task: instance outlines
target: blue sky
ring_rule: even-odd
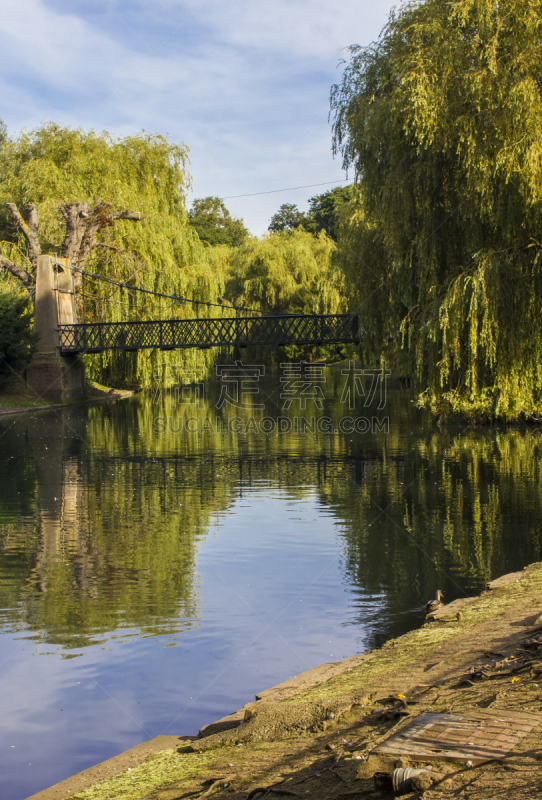
[[[343,49],[353,43],[365,45],[377,38],[393,4],[385,0],[275,0],[266,4],[252,0],[123,0],[78,0],[3,0],[0,43],[3,65],[0,77],[1,115],[12,135],[50,119],[62,125],[107,131],[121,136],[143,130],[169,134],[173,141],[186,143],[191,149],[192,197],[215,195],[225,197],[337,181],[345,178],[340,161],[331,156],[331,131],[328,119],[330,86],[341,79],[340,59],[347,56]],[[226,200],[227,207],[257,235],[264,233],[271,217],[282,203],[293,202],[306,209],[308,197],[333,187],[329,186]]]

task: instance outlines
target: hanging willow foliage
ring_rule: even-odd
[[[248,239],[239,247],[212,247],[212,256],[221,274],[226,272],[229,277],[226,284],[225,299],[236,306],[265,311],[272,311],[284,313],[309,314],[339,313],[347,309],[344,294],[344,273],[333,263],[332,256],[335,250],[335,242],[323,232],[315,236],[300,228],[295,230],[269,234],[259,239],[252,237]],[[293,345],[285,348],[252,348],[251,353],[257,358],[280,362],[286,359],[297,360],[313,357],[333,362],[344,356],[344,347],[326,346],[316,348],[309,345]]]
[[[344,279],[339,270],[335,269],[331,259],[335,246],[333,240],[324,233],[314,236],[300,228],[289,232],[268,234],[259,240],[252,236],[239,247],[218,247],[213,249],[213,259],[221,271],[230,274],[225,295],[237,305],[244,305],[255,309],[310,314],[339,312],[344,303],[341,292]]]
[[[43,254],[58,254],[64,234],[64,221],[58,210],[60,205],[73,202],[88,202],[92,207],[104,201],[116,208],[131,208],[141,212],[142,220],[136,224],[120,221],[99,233],[100,244],[86,263],[86,270],[154,291],[213,302],[224,291],[224,276],[217,266],[211,268],[205,249],[188,224],[185,195],[190,179],[187,172],[188,150],[186,146],[173,144],[164,136],[144,133],[119,139],[108,134],[68,129],[49,123],[40,128],[6,141],[0,150],[0,207],[11,201],[21,207],[30,202],[37,206],[40,223],[40,242]],[[117,386],[134,382],[146,387],[176,371],[167,369],[187,361],[196,379],[204,374],[214,358],[210,351],[199,351],[176,352],[145,351],[129,354],[108,352],[87,358],[90,377]],[[208,307],[174,303],[87,279],[84,283],[84,310],[87,321],[100,320],[113,321],[210,315]],[[1,252],[12,259],[18,246],[20,263],[24,262],[24,246],[4,213],[0,220]],[[221,309],[213,309],[213,315],[222,316]]]
[[[331,104],[334,115],[334,148],[356,172],[361,190],[344,221],[340,255],[355,286],[366,335],[364,347],[367,358],[384,355],[417,383],[421,403],[440,413],[460,412],[479,417],[541,416],[542,410],[541,230],[542,148],[541,50],[542,4],[539,0],[518,0],[506,3],[490,0],[428,0],[423,3],[408,3],[392,14],[378,42],[367,48],[352,46],[341,84],[332,88]]]

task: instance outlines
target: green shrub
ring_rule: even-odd
[[[0,388],[5,387],[17,374],[21,373],[29,361],[36,347],[38,337],[32,330],[32,314],[28,307],[29,299],[24,297],[10,294],[0,294]]]

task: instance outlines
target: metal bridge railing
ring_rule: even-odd
[[[308,344],[325,344],[358,342],[362,334],[357,314],[337,314],[333,315],[282,315],[258,317],[168,320],[156,321],[76,324],[60,326],[60,348],[63,353],[93,353],[111,350],[131,351],[145,349],[205,348],[227,346]]]

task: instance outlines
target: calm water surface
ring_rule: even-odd
[[[232,380],[163,396],[140,396],[118,403],[0,421],[0,679],[2,716],[0,735],[0,797],[18,800],[158,734],[189,734],[251,700],[254,694],[317,664],[358,654],[422,623],[421,605],[440,587],[447,601],[481,590],[487,580],[541,558],[541,504],[539,429],[436,426],[399,385],[388,387],[387,397],[349,394],[341,371],[328,369],[321,393],[311,388],[297,397],[279,378],[246,384],[239,394]]]

